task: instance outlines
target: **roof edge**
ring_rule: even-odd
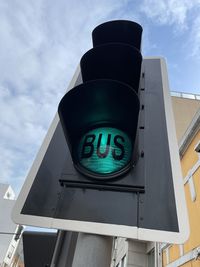
[[[200,108],[199,108],[192,120],[186,131],[183,136],[179,144],[179,153],[181,158],[182,158],[184,154],[192,140],[192,139],[196,134],[197,132],[200,128]]]

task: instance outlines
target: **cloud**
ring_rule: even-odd
[[[175,25],[180,31],[188,27],[187,22],[188,24],[187,18],[188,14],[191,10],[192,9],[199,5],[200,1],[198,0],[162,0],[156,1],[158,0],[144,0],[143,4],[141,6],[141,11],[145,13],[147,17],[153,19],[155,23],[163,25]]]
[[[0,36],[0,128],[0,181],[7,181],[18,190],[21,186],[53,118],[58,106],[59,101],[65,92],[82,55],[92,47],[91,32],[97,25],[108,20],[119,19],[128,19],[137,21],[142,24],[145,20],[146,26],[144,40],[147,53],[158,45],[152,42],[146,17],[156,23],[163,25],[172,25],[183,32],[187,30],[189,23],[193,26],[190,34],[195,36],[195,40],[192,44],[192,55],[199,53],[199,45],[200,41],[199,32],[200,18],[190,20],[190,14],[200,2],[196,0],[169,1],[159,0],[145,0],[140,2],[129,0],[83,0],[75,0],[71,1],[61,0],[56,1],[50,0],[20,0],[1,0],[0,5],[0,15],[1,19]]]
[[[195,57],[199,60],[200,48],[200,20],[199,16],[200,8],[200,0],[158,0],[160,1],[154,0],[144,0],[140,6],[140,12],[146,15],[148,19],[151,19],[153,23],[161,26],[165,25],[166,26],[171,26],[173,30],[174,36],[176,38],[183,34],[185,39],[184,43],[180,44],[180,49],[185,49],[185,57]]]
[[[200,17],[196,17],[195,21],[193,22],[190,38],[189,42],[189,46],[192,48],[191,51],[190,55],[194,57],[199,61],[200,57]]]
[[[124,15],[124,2],[112,0],[92,1],[87,0],[81,1],[76,0],[72,1],[58,0],[59,1],[48,0],[11,1],[3,0],[0,4],[0,15],[1,19],[0,36],[1,40],[0,45],[0,125],[1,129],[0,136],[0,182],[8,181],[17,191],[21,187],[26,175],[47,131],[51,121],[57,109],[58,103],[64,93],[71,78],[83,53],[92,47],[91,36],[92,29],[99,24],[109,19],[113,19],[118,18],[118,14]]]

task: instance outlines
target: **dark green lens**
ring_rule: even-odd
[[[118,129],[109,127],[101,127],[103,128],[98,128],[91,130],[84,135],[81,139],[78,146],[78,156],[79,164],[88,170],[97,174],[103,175],[110,174],[114,173],[122,169],[130,162],[132,154],[132,144],[131,140],[126,133]]]

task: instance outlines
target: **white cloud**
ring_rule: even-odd
[[[200,4],[200,0],[189,0],[191,1],[185,0],[158,0],[160,1],[154,0],[144,0],[143,4],[141,6],[141,11],[145,13],[149,18],[154,19],[154,22],[164,25],[165,24],[169,25],[173,25],[173,24],[180,30],[187,28],[187,17],[188,13],[191,9],[195,8]]]
[[[176,29],[185,30],[189,26],[188,14],[198,5],[200,0],[171,0],[167,1],[161,0],[145,0],[141,3],[139,12],[137,1],[123,0],[83,0],[60,0],[56,1],[50,0],[20,0],[1,0],[0,5],[0,16],[1,20],[0,35],[0,129],[0,181],[7,181],[17,188],[21,186],[52,119],[57,109],[58,103],[64,93],[82,54],[92,47],[91,32],[95,26],[105,21],[115,19],[128,19],[140,22],[141,18],[140,14],[144,14],[154,22],[161,24],[175,25]],[[192,46],[193,55],[199,53],[199,45],[200,41],[199,32],[200,19],[198,17],[193,24],[191,32],[196,38]],[[145,41],[147,49],[157,46],[150,42],[148,24],[147,26]]]
[[[144,0],[140,7],[140,11],[146,15],[146,17],[151,19],[153,23],[161,26],[165,25],[168,26],[172,26],[172,29],[176,38],[181,34],[185,34],[185,39],[184,43],[180,43],[180,49],[184,49],[185,57],[195,57],[199,60],[200,48],[200,20],[199,16],[200,8],[200,0],[158,0],[160,1],[154,0]]]
[[[200,58],[200,17],[196,17],[195,21],[193,23],[191,32],[190,36],[189,45],[191,47],[191,51],[190,55],[197,58],[198,62]]]
[[[4,0],[0,2],[0,15],[1,19],[0,36],[0,108],[0,180],[4,182],[6,181],[12,184],[15,188],[19,189],[42,141],[52,119],[57,109],[58,103],[64,93],[82,54],[92,47],[91,36],[92,29],[100,23],[106,21],[108,17],[111,19],[116,18],[118,14],[123,13],[123,1],[108,0],[80,1],[76,0],[72,1],[58,0],[59,1],[36,0],[23,1],[11,0]]]

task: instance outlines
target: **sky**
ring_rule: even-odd
[[[59,0],[55,1],[49,0],[0,0],[0,7],[0,182],[10,184],[14,190],[18,194],[23,184],[56,112],[60,100],[64,94],[80,60],[81,56],[92,47],[91,32],[97,25],[110,20],[124,19],[138,22],[143,28],[142,52],[143,56],[162,56],[166,58],[168,70],[170,89],[176,91],[200,94],[200,0],[95,0]]]

